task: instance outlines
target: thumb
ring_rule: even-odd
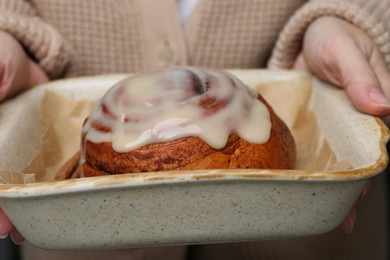
[[[364,51],[358,46],[356,42],[351,39],[343,39],[342,44],[335,43],[332,48],[327,49],[328,54],[321,57],[321,61],[314,66],[314,72],[322,78],[340,87],[345,88],[346,92],[356,109],[362,112],[374,115],[381,116],[390,114],[390,101],[386,98],[381,81],[386,82],[384,78],[387,71],[387,67],[383,59],[378,50],[374,47],[370,46],[368,53],[365,55]]]
[[[40,68],[38,64],[33,61],[29,59],[28,58],[25,76],[23,80],[15,80],[15,81],[11,83],[15,85],[11,89],[10,87],[10,92],[8,93],[8,97],[11,97],[35,86],[46,82],[49,80],[48,77],[44,71]]]
[[[334,84],[345,89],[354,106],[359,110],[366,113],[382,116],[390,114],[390,102],[386,96],[390,96],[390,79],[390,75],[386,70],[386,64],[381,59],[381,57],[376,57],[376,62],[372,68],[368,62],[366,57],[357,49],[353,50],[349,49],[347,52],[341,51],[332,56],[338,57],[332,62],[325,60],[318,64],[309,68],[305,60],[304,54],[300,53],[295,60],[293,68],[297,70],[310,71],[314,72],[317,76],[324,80]],[[387,94],[382,90],[383,88],[387,91]],[[386,85],[389,85],[387,88],[382,87]],[[332,64],[327,66],[326,64]]]
[[[390,114],[390,102],[382,89],[382,85],[377,72],[379,68],[371,66],[362,52],[358,51],[354,52],[352,50],[348,57],[353,57],[348,61],[345,59],[340,58],[339,62],[339,66],[342,67],[340,76],[342,85],[345,87],[347,93],[355,107],[360,111],[379,116]],[[349,55],[344,53],[342,56]]]
[[[24,90],[35,86],[39,84],[41,84],[47,82],[49,79],[45,72],[40,68],[38,64],[37,64],[31,60],[29,60],[28,69],[28,74],[26,82],[24,88]]]
[[[5,238],[14,228],[12,224],[1,208],[0,209],[0,238]]]

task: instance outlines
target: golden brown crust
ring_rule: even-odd
[[[246,169],[291,169],[295,168],[296,153],[294,139],[286,125],[274,112],[268,103],[259,95],[259,100],[263,102],[270,111],[272,127],[271,131],[271,135],[267,143],[261,144],[252,144],[242,139],[235,134],[231,134],[226,146],[221,149],[214,149],[198,137],[187,137],[167,142],[151,144],[129,152],[123,153],[119,153],[113,150],[111,143],[94,143],[86,140],[85,149],[85,156],[86,162],[83,166],[83,172],[85,177],[114,174],[170,170],[180,169],[185,170],[208,169],[231,169],[235,168]]]

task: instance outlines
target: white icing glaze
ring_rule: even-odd
[[[112,142],[113,149],[118,152],[127,152],[148,144],[168,141],[187,136],[197,136],[216,149],[224,147],[230,134],[235,131],[242,138],[252,143],[264,143],[268,141],[271,129],[270,114],[265,105],[257,99],[257,94],[246,86],[234,76],[226,72],[188,67],[162,70],[150,73],[138,74],[118,82],[100,99],[83,127],[84,139],[95,143],[106,142]],[[217,106],[215,109],[207,110],[208,101]],[[106,132],[95,129],[96,125],[108,130]]]

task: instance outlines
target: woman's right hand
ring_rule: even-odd
[[[24,241],[24,240],[23,236],[19,233],[8,218],[2,209],[0,207],[0,238],[5,238],[9,235],[10,235],[13,241],[17,244],[18,244]]]
[[[48,78],[44,71],[39,67],[37,63],[30,59],[23,48],[17,40],[7,33],[0,31],[0,102],[9,97],[11,97],[23,91],[41,83],[47,82]]]
[[[0,102],[21,92],[34,86],[48,81],[48,78],[44,71],[31,59],[28,56],[23,48],[17,40],[7,33],[0,31]],[[6,238],[9,233],[15,243],[21,243],[24,239],[21,235],[15,228],[2,209],[0,207],[0,238]]]

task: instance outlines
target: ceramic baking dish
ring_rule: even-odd
[[[343,91],[313,78],[313,87],[308,105],[315,117],[321,132],[339,162],[348,162],[346,168],[279,170],[225,170],[145,173],[54,181],[47,180],[34,183],[0,185],[0,205],[26,239],[36,246],[48,249],[110,248],[136,247],[161,245],[190,244],[273,239],[320,234],[331,230],[340,224],[356,200],[367,180],[381,172],[387,164],[386,143],[389,137],[388,130],[378,118],[359,113],[353,109]],[[57,81],[40,86],[0,106],[0,148],[2,152],[0,159],[0,175],[21,172],[32,157],[32,148],[39,146],[39,139],[44,129],[39,120],[42,98],[46,90],[52,90],[72,98],[81,99],[97,99],[112,85],[126,75],[107,75]],[[231,70],[233,74],[252,87],[259,83],[287,82],[303,75],[297,72],[252,70]],[[306,127],[302,124],[296,131],[301,131]]]

